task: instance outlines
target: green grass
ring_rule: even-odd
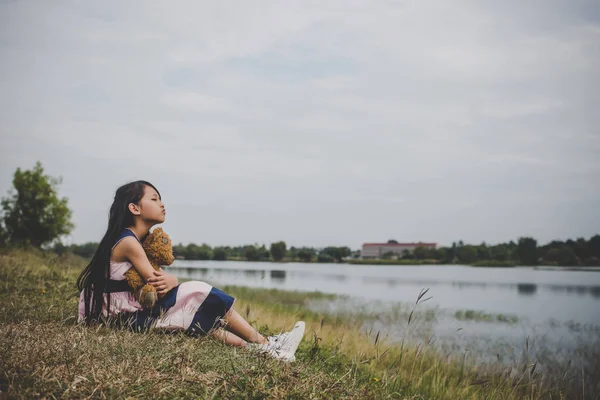
[[[290,329],[296,320],[303,319],[307,324],[306,336],[298,351],[296,363],[286,364],[266,357],[257,357],[242,349],[230,347],[207,337],[194,338],[181,334],[163,334],[157,331],[142,334],[104,328],[88,328],[78,325],[75,320],[78,298],[75,280],[85,261],[71,255],[59,256],[39,251],[0,250],[0,398],[228,398],[316,398],[470,399],[518,399],[567,398],[559,381],[549,385],[538,376],[534,366],[528,365],[517,373],[507,374],[505,370],[478,370],[459,355],[438,355],[428,343],[413,346],[409,337],[400,345],[390,343],[377,332],[360,332],[361,318],[349,319],[308,310],[307,302],[329,296],[321,293],[302,293],[232,287],[223,287],[237,298],[236,309],[264,334]],[[417,317],[411,313],[406,324],[409,328]]]
[[[454,315],[456,319],[461,320],[470,320],[484,322],[502,322],[509,323],[513,324],[518,322],[518,317],[513,315],[496,314],[496,315],[486,313],[481,311],[469,310],[460,310],[456,311]]]

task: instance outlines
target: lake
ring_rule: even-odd
[[[382,266],[335,264],[322,264],[214,261],[190,261],[176,260],[169,270],[181,278],[207,281],[215,286],[231,285],[301,291],[321,291],[345,296],[337,300],[314,302],[309,306],[317,311],[370,313],[374,316],[363,328],[380,330],[391,340],[405,339],[409,330],[411,339],[425,341],[434,336],[439,349],[460,352],[468,350],[474,353],[477,360],[483,362],[499,361],[510,364],[522,360],[527,339],[529,356],[541,355],[564,359],[574,357],[584,349],[598,350],[600,342],[600,271],[537,270],[531,267],[493,268],[446,265],[424,266]],[[407,317],[422,289],[429,289],[426,297],[432,297],[417,307],[417,322],[413,328],[407,328]]]

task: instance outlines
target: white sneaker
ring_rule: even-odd
[[[275,347],[280,348],[289,340],[291,333],[289,332],[284,332],[280,334],[267,337],[268,342]]]
[[[282,349],[279,345],[269,342],[264,344],[250,343],[247,344],[246,348],[251,351],[257,352],[262,354],[266,354],[278,360],[286,362],[291,362],[295,361],[295,356],[294,354]]]
[[[298,321],[290,332],[285,332],[278,335],[271,336],[267,338],[270,344],[274,347],[288,352],[294,355],[303,337],[305,329],[305,323],[302,321]]]
[[[298,321],[290,332],[285,332],[280,334],[267,337],[267,343],[264,344],[248,343],[247,348],[252,351],[256,351],[261,353],[265,353],[273,357],[273,358],[287,362],[291,362],[295,361],[295,353],[301,341],[302,341],[305,329],[305,323],[302,321]]]

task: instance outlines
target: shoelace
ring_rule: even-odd
[[[268,337],[269,344],[274,347],[279,349],[283,347],[287,342],[290,336],[290,332],[285,332],[281,334]]]

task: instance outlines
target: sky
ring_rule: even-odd
[[[31,169],[40,160],[47,174],[63,179],[58,195],[68,197],[75,228],[65,243],[99,241],[107,228],[108,212],[117,187],[138,178],[152,182],[160,191],[168,213],[164,228],[175,243],[237,245],[285,240],[289,246],[347,245],[356,250],[365,242],[400,241],[498,243],[533,235],[541,244],[552,240],[591,236],[600,232],[600,2],[591,0],[473,1],[398,1],[368,0],[215,2],[101,1],[0,1],[0,197],[8,194],[16,168]]]

